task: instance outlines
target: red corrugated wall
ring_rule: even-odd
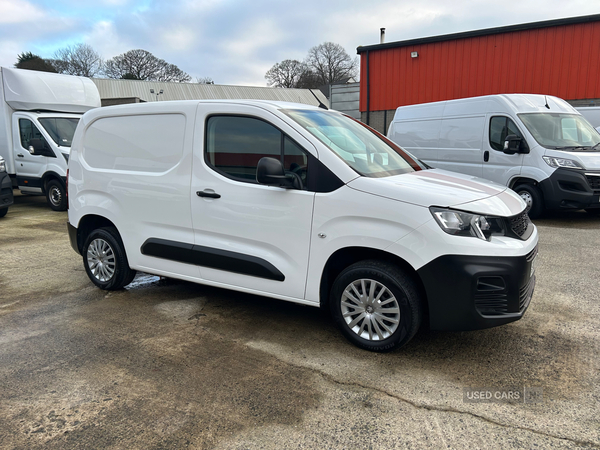
[[[594,22],[519,31],[387,49],[371,50],[369,56],[370,111],[392,110],[399,106],[413,104],[500,93],[535,93],[552,95],[568,100],[600,98],[600,22]],[[361,55],[361,74],[360,111],[367,111],[366,69],[367,55],[365,51]],[[420,55],[416,58],[410,58],[413,50]]]

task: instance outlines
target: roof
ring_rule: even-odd
[[[102,99],[137,97],[146,102],[177,100],[248,99],[279,101],[297,103],[301,103],[318,106],[317,96],[321,102],[328,106],[329,102],[319,89],[296,89],[261,87],[220,85],[208,84],[186,83],[145,81],[135,80],[108,79],[93,78],[92,80],[96,85]]]
[[[600,21],[600,14],[575,17],[536,22],[507,26],[470,31],[430,37],[406,40],[366,46],[360,46],[356,49],[358,54],[374,50],[379,50],[439,42],[497,34],[536,29],[593,22]]]

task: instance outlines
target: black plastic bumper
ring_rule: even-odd
[[[537,251],[537,247],[526,256],[516,257],[496,257],[448,255],[436,259],[417,271],[425,287],[428,302],[430,326],[432,330],[466,331],[494,327],[515,321],[521,318],[529,305],[535,286],[535,278],[532,267]]]
[[[543,191],[545,206],[549,209],[574,209],[593,208],[600,207],[600,171],[594,171],[575,169],[557,169],[550,177],[538,184]]]
[[[79,254],[81,254],[81,253],[78,246],[77,235],[77,228],[73,226],[68,222],[67,221],[67,226],[70,242],[73,249]]]
[[[7,173],[3,172],[4,173],[0,173],[0,208],[3,209],[12,205],[14,201],[13,192],[12,180]]]

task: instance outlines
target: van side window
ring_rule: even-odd
[[[44,140],[43,136],[36,126],[28,119],[19,119],[19,128],[20,138],[21,144],[24,149],[28,149],[31,144],[31,139],[40,139]]]
[[[260,119],[240,116],[218,116],[210,116],[207,121],[206,130],[205,159],[208,164],[219,172],[231,178],[241,181],[256,183],[256,171],[259,160],[264,157],[271,157],[281,160],[286,171],[297,173],[306,186],[308,157],[302,148],[291,139],[274,126]]]
[[[504,146],[504,141],[507,135],[516,135],[522,138],[523,136],[515,124],[510,118],[502,116],[496,116],[491,118],[490,122],[489,135],[490,145],[494,150],[502,151]]]

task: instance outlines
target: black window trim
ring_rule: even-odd
[[[511,121],[515,126],[519,132],[523,140],[525,139],[524,136],[525,136],[523,132],[519,127],[516,122],[513,118],[507,115],[500,114],[496,114],[494,115],[490,115],[488,123],[488,143],[490,148],[495,151],[499,152],[503,152],[502,148],[501,150],[495,148],[492,144],[491,137],[491,121],[495,118],[499,117],[504,118]]]

